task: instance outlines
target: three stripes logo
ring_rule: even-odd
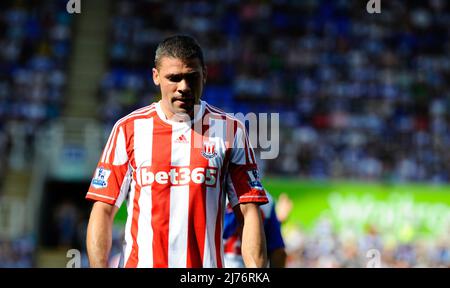
[[[180,135],[175,141],[177,143],[179,143],[188,144],[189,142],[184,134]]]

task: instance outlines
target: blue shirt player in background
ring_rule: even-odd
[[[267,252],[269,263],[269,267],[278,268],[283,268],[286,264],[286,257],[285,246],[281,232],[281,224],[276,213],[274,200],[270,194],[266,192],[269,202],[269,203],[260,206],[262,216],[264,219],[264,229],[266,238]],[[225,267],[228,268],[246,268],[245,267],[241,253],[241,222],[235,215],[231,206],[227,203],[226,211],[224,221],[224,232],[223,236],[224,242],[224,253]]]

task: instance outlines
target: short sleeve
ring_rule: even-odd
[[[252,148],[249,143],[245,128],[239,121],[237,125],[234,141],[231,148],[230,157],[228,168],[228,174],[226,180],[226,186],[230,204],[233,207],[241,203],[247,203],[251,202],[261,204],[269,202],[261,182],[257,165],[255,160],[255,156]]]
[[[116,124],[112,130],[101,157],[94,172],[89,189],[86,195],[86,199],[95,201],[99,201],[120,207],[128,191],[131,178],[131,170],[128,159],[126,139],[124,128]]]

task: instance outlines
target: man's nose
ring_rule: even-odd
[[[190,90],[190,85],[186,79],[182,79],[178,84],[178,91],[181,93],[185,93],[190,92],[191,88]]]

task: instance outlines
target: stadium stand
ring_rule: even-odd
[[[120,117],[157,99],[157,90],[151,79],[154,48],[163,37],[177,33],[195,36],[204,48],[209,79],[203,95],[207,101],[227,111],[238,112],[280,112],[280,156],[264,163],[265,174],[320,180],[346,179],[368,181],[450,183],[450,117],[450,57],[450,5],[444,0],[415,1],[383,0],[382,14],[370,15],[365,11],[365,1],[291,1],[287,0],[271,1],[182,1],[133,0],[103,1],[83,1],[83,12],[76,17],[65,12],[67,0],[39,1],[0,1],[0,200],[1,227],[22,227],[0,237],[0,267],[50,266],[64,263],[59,254],[40,264],[37,251],[39,239],[25,232],[32,223],[12,223],[11,204],[25,207],[39,201],[28,193],[31,183],[38,183],[42,190],[44,180],[29,172],[48,169],[63,178],[87,178],[83,173],[91,173],[89,162],[83,162],[72,170],[53,165],[62,151],[66,151],[67,162],[85,157],[95,161],[100,139]],[[384,242],[376,228],[369,229],[362,235],[340,236],[326,220],[319,222],[312,235],[298,229],[287,235],[289,267],[364,267],[368,259],[362,254],[369,246],[378,248],[386,255],[384,266],[395,267],[450,266],[449,237],[431,241],[397,244]],[[37,138],[56,139],[49,154],[34,155]],[[115,231],[115,250],[120,251],[119,231]],[[98,129],[89,120],[100,120],[105,129]],[[65,116],[88,117],[87,121],[61,118]],[[43,127],[51,127],[48,134],[35,132]],[[92,134],[95,142],[84,142]],[[73,136],[74,142],[67,141],[66,135]],[[76,237],[81,238],[85,231],[81,229]],[[50,144],[44,141],[38,150]]]
[[[66,83],[67,62],[70,54],[71,42],[71,18],[65,11],[65,1],[1,1],[0,6],[0,44],[2,48],[0,54],[0,148],[1,156],[0,163],[2,191],[2,228],[12,227],[12,229],[2,231],[0,259],[0,267],[29,267],[33,265],[33,253],[35,249],[36,239],[29,234],[26,211],[29,185],[31,180],[30,173],[34,158],[33,148],[36,132],[44,124],[60,117],[64,102],[64,90]],[[8,207],[20,207],[21,209],[8,209]]]
[[[232,112],[278,112],[281,116],[280,157],[265,162],[266,174],[322,180],[341,179],[367,181],[448,183],[450,179],[449,154],[445,152],[450,147],[448,78],[450,73],[449,44],[449,5],[443,1],[408,1],[408,8],[400,1],[384,1],[381,15],[366,14],[364,1],[252,1],[242,4],[235,1],[221,1],[213,4],[207,1],[124,1],[115,3],[109,55],[109,69],[101,84],[102,121],[111,126],[117,118],[155,99],[155,89],[151,81],[152,54],[160,38],[180,31],[195,36],[205,48],[208,68],[208,83],[203,96],[211,103]],[[449,267],[448,237],[407,243],[388,242],[374,227],[349,239],[337,233],[325,219],[311,235],[297,229],[287,241],[291,246],[288,266],[293,267],[365,267],[368,259],[365,254],[369,246],[383,252],[383,267]],[[173,9],[179,11],[174,18]]]
[[[195,36],[205,48],[209,74],[204,98],[220,107],[241,112],[280,112],[283,127],[288,128],[283,136],[282,153],[269,167],[268,173],[274,173],[320,179],[343,179],[449,182],[450,160],[446,148],[450,143],[448,124],[449,90],[447,78],[450,70],[450,61],[448,57],[448,5],[441,1],[412,1],[408,9],[399,1],[384,2],[383,13],[374,17],[366,13],[365,6],[357,1],[279,1],[275,2],[253,1],[240,5],[235,1],[223,1],[214,4],[206,1],[125,1],[116,1],[111,27],[110,64],[101,86],[102,117],[105,123],[112,124],[117,117],[151,101],[155,91],[151,79],[152,54],[158,41],[164,36],[181,31]],[[175,16],[170,12],[175,9],[181,12]]]

